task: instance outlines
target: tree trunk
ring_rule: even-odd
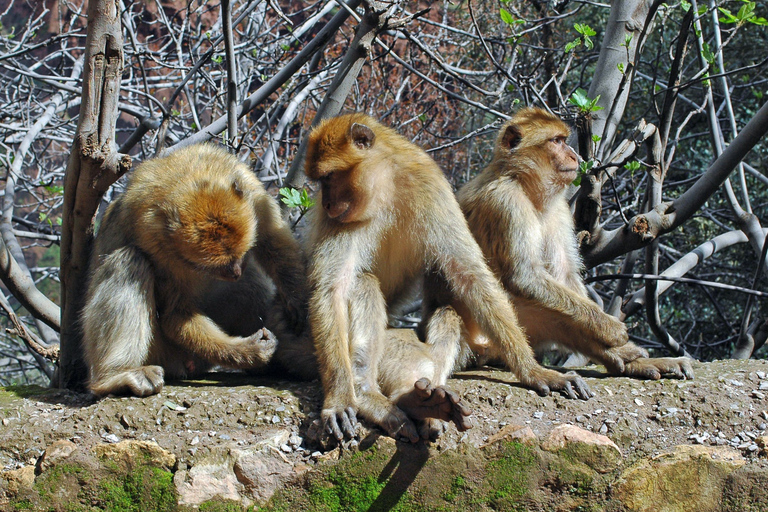
[[[123,41],[118,0],[90,0],[88,7],[88,19],[81,105],[77,129],[66,170],[61,245],[61,341],[58,382],[53,383],[63,388],[82,389],[87,379],[87,369],[83,361],[78,318],[84,299],[88,262],[94,231],[94,219],[101,197],[111,184],[131,167],[130,156],[118,154],[115,142],[115,130],[121,77],[123,66]]]

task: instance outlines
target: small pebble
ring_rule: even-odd
[[[109,443],[116,443],[120,442],[120,438],[114,434],[106,434],[102,436],[104,440],[108,442]]]

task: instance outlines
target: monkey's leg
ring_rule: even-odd
[[[381,392],[379,385],[379,365],[384,349],[386,325],[387,320],[385,299],[382,295],[378,279],[370,274],[364,274],[358,278],[351,293],[349,307],[350,320],[349,329],[350,351],[358,411],[361,416],[383,428],[390,436],[416,443],[419,439],[419,435],[413,423],[408,416]]]
[[[556,343],[586,356],[590,359],[605,365],[610,373],[618,375],[623,373],[625,360],[620,351],[629,343],[609,350],[604,345],[578,330],[573,329],[571,323],[563,319],[562,315],[549,309],[541,307],[527,300],[516,298],[514,304],[521,320],[521,324],[525,330],[531,345],[535,347],[552,343]],[[632,347],[637,348],[633,345],[623,352],[629,356]]]
[[[153,272],[149,263],[139,251],[130,247],[122,247],[105,256],[93,275],[89,289],[90,293],[82,314],[84,354],[90,372],[89,387],[95,395],[120,394],[128,393],[138,396],[145,396],[160,392],[164,383],[163,367],[158,366],[145,366],[153,339],[155,316],[154,281]]]
[[[214,364],[235,368],[247,369],[262,368],[268,364],[275,350],[277,343],[275,336],[267,329],[263,328],[248,337],[232,337],[223,332],[220,327],[208,317],[197,311],[176,310],[165,315],[161,320],[162,329],[169,338],[183,347],[191,351],[199,357]]]
[[[471,427],[470,410],[461,400],[459,395],[443,386],[455,363],[459,348],[461,333],[461,320],[451,307],[438,308],[439,313],[434,315],[428,323],[426,331],[427,342],[420,342],[412,329],[387,329],[387,349],[379,365],[379,384],[383,393],[412,419],[417,420],[419,433],[423,439],[437,439],[445,430],[447,421],[454,421],[461,432]]]

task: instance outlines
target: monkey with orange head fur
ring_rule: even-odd
[[[90,374],[89,387],[95,394],[126,393],[143,397],[160,391],[166,375],[178,378],[200,373],[214,365],[253,369],[264,368],[274,357],[296,373],[312,378],[316,365],[309,337],[297,337],[305,322],[306,300],[304,265],[299,247],[280,215],[279,208],[247,166],[223,149],[212,145],[196,145],[143,163],[134,171],[124,194],[110,204],[95,240],[86,303],[82,315],[84,353]],[[265,326],[278,331],[280,345],[270,331]]]
[[[394,367],[407,365],[404,360],[379,356],[386,350],[400,347],[387,333],[387,310],[411,294],[415,285],[439,276],[451,298],[434,309],[421,334],[427,346],[447,345],[451,350],[434,350],[424,366],[441,369],[425,376],[438,388],[443,385],[459,356],[458,343],[445,341],[460,336],[462,321],[475,321],[523,384],[545,394],[558,389],[573,397],[588,398],[592,394],[580,377],[542,368],[536,361],[505,292],[486,264],[481,251],[472,236],[447,180],[435,162],[423,151],[392,130],[363,114],[350,114],[325,121],[310,133],[306,164],[306,175],[320,183],[321,197],[312,212],[310,244],[311,274],[310,323],[318,357],[325,396],[321,417],[326,429],[338,438],[351,435],[357,412],[395,435],[399,432],[412,440],[417,437],[409,416],[418,418],[418,405],[407,414],[381,387],[378,377],[391,372],[380,367],[382,360]]]
[[[611,374],[654,379],[662,377],[693,378],[690,362],[684,358],[649,358],[644,350],[632,343],[626,343],[628,337],[625,325],[615,318],[603,312],[597,304],[590,300],[580,274],[582,266],[574,230],[573,220],[565,194],[566,188],[576,178],[580,159],[565,142],[570,132],[568,127],[557,117],[540,109],[527,108],[518,112],[500,129],[491,163],[460,190],[457,197],[473,234],[495,274],[501,281],[517,311],[530,343],[536,350],[545,349],[554,343],[605,365]],[[488,348],[491,356],[495,356],[492,346],[486,348],[481,341],[477,346],[481,349]]]

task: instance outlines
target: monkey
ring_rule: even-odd
[[[85,305],[81,315],[84,355],[89,371],[89,389],[97,396],[112,394],[152,395],[161,391],[166,377],[181,378],[201,374],[215,365],[238,369],[264,370],[274,360],[302,377],[314,378],[317,366],[310,338],[298,336],[306,322],[306,269],[301,250],[274,201],[248,167],[224,149],[213,145],[195,145],[145,162],[135,169],[124,193],[108,206],[93,244]],[[267,326],[280,334],[280,344]]]
[[[579,167],[579,157],[565,142],[571,131],[559,118],[541,109],[525,107],[502,126],[498,134],[491,163],[459,190],[457,197],[472,232],[494,272],[508,293],[531,345],[538,353],[553,343],[603,364],[610,374],[657,380],[662,377],[693,378],[692,366],[687,358],[650,358],[644,349],[629,341],[626,326],[616,318],[606,313],[589,298],[581,276],[583,265],[578,249],[573,220],[565,194],[567,188],[576,178]]]
[[[460,332],[468,318],[475,320],[523,385],[545,394],[558,389],[570,397],[588,398],[593,395],[581,377],[541,367],[536,361],[513,308],[497,278],[492,274],[440,167],[420,148],[365,114],[354,113],[325,120],[309,133],[305,169],[307,176],[319,183],[319,199],[311,211],[309,240],[310,278],[309,322],[319,362],[324,395],[321,419],[326,430],[339,438],[354,436],[353,428],[357,414],[388,429],[393,423],[414,439],[414,426],[406,414],[380,389],[377,352],[394,345],[387,335],[387,313],[431,276],[440,276],[455,299],[432,309],[432,321],[422,322],[421,339],[428,345],[441,344],[433,338],[448,338],[445,321],[433,318],[449,318]],[[434,363],[445,370],[431,384],[442,387],[462,352],[457,348]],[[623,340],[611,338],[609,344],[619,345]],[[402,366],[408,361],[390,361]]]

